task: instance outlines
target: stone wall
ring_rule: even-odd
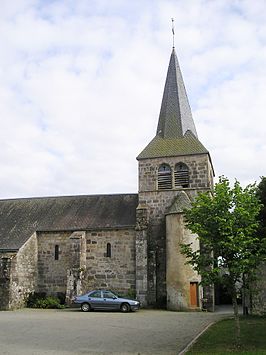
[[[79,294],[83,294],[83,282],[84,274],[86,267],[86,231],[74,231],[69,238],[69,242],[68,251],[70,258],[69,262],[69,266],[67,270],[67,275],[66,296],[66,303],[71,304],[73,297]]]
[[[16,257],[16,253],[11,253],[5,252],[7,253],[1,253],[0,256],[0,310],[6,310],[10,308],[10,294],[11,288],[10,290],[11,276],[11,267],[12,259]]]
[[[135,263],[135,241],[136,233],[134,229],[111,229],[109,230],[103,230],[87,232],[86,237],[86,272],[84,276],[84,288],[90,289],[99,288],[107,288],[123,294],[130,292],[135,293],[135,287],[136,270]],[[111,247],[111,256],[107,257],[107,243],[110,243]]]
[[[262,315],[266,315],[266,263],[263,263],[259,266],[258,271],[258,279],[251,289],[252,299],[251,306],[252,304],[252,314]]]
[[[35,232],[19,250],[16,257],[13,261],[12,266],[11,298],[11,308],[19,308],[24,306],[30,293],[34,292],[36,286],[37,272],[37,238]]]
[[[111,229],[109,230],[104,230],[81,232],[43,232],[38,234],[38,292],[43,292],[50,294],[66,293],[67,299],[70,302],[73,296],[95,288],[108,288],[121,293],[135,292],[135,229]],[[55,260],[55,247],[57,244],[59,248],[59,253],[58,260]],[[107,256],[107,242],[111,247],[111,257]]]
[[[213,172],[208,153],[201,155],[195,155],[180,157],[172,157],[145,159],[139,161],[139,204],[146,207],[148,211],[148,227],[147,231],[148,255],[148,304],[160,307],[166,306],[166,235],[165,214],[167,210],[171,205],[177,194],[180,190],[184,190],[192,200],[198,192],[212,189]],[[158,190],[157,182],[158,170],[162,163],[168,164],[172,170],[173,189],[169,190]],[[185,163],[189,169],[189,188],[174,188],[174,171],[175,165],[180,162]]]
[[[195,236],[185,227],[183,213],[168,214],[166,218],[167,236],[167,245],[166,249],[167,263],[167,274],[166,278],[167,284],[167,308],[170,310],[186,310],[200,308],[201,305],[202,291],[199,287],[198,302],[198,307],[191,305],[190,298],[190,282],[200,283],[201,279],[197,272],[194,271],[190,265],[186,264],[186,258],[180,251],[180,243],[185,244],[192,243],[193,250],[199,250],[199,243]]]
[[[37,291],[52,295],[63,297],[64,295],[66,298],[66,302],[71,304],[73,296],[74,296],[83,292],[82,285],[82,281],[86,265],[86,232],[82,231],[78,231],[74,232],[43,232],[38,234],[38,282]]]
[[[16,309],[25,306],[26,301],[30,293],[34,292],[36,283],[37,273],[37,242],[36,235],[35,232],[19,250],[17,253],[9,253],[1,254],[0,265],[0,280],[1,284],[0,291],[0,309]]]
[[[202,188],[206,188],[210,189],[212,187],[213,175],[212,167],[210,161],[208,154],[203,154],[199,155],[193,155],[189,156],[157,158],[140,160],[139,163],[139,192],[152,191],[157,191],[157,181],[158,169],[162,163],[168,164],[171,168],[172,172],[174,172],[175,165],[180,162],[184,163],[188,166],[189,170],[189,176],[190,188],[200,189]],[[172,174],[172,181],[174,187],[174,174]]]
[[[148,213],[147,208],[143,207],[144,206],[138,205],[136,212],[136,242],[135,246],[136,254],[136,297],[141,303],[143,307],[146,307],[148,303],[147,293],[148,291],[148,275],[147,240],[148,217]]]
[[[70,249],[70,238],[73,232],[42,232],[37,235],[38,241],[38,277],[37,292],[43,292],[49,294],[55,295],[59,293],[66,293],[67,277],[67,271],[71,266],[73,259],[73,255],[69,253]],[[56,244],[58,245],[59,251],[58,256],[58,260],[56,260],[55,253]]]

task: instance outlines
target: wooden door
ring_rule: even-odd
[[[191,307],[198,307],[199,304],[198,299],[198,282],[191,282],[190,285],[190,303]]]

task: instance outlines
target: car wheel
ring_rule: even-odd
[[[89,304],[88,303],[85,303],[81,304],[81,309],[83,312],[87,312],[91,310],[89,309],[91,309]]]
[[[129,312],[130,308],[129,304],[125,303],[123,303],[120,308],[121,311],[125,313],[128,312]]]

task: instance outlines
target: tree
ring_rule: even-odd
[[[258,233],[258,237],[263,239],[266,240],[266,177],[261,177],[261,180],[259,184],[258,183],[257,195],[262,205],[262,207],[258,216],[260,224],[259,223]]]
[[[239,182],[235,181],[234,185],[231,189],[228,179],[222,176],[212,192],[207,192],[199,194],[193,203],[191,208],[185,211],[186,224],[191,231],[196,234],[200,245],[200,250],[193,251],[191,244],[185,244],[181,245],[181,252],[188,257],[188,262],[202,277],[201,284],[207,286],[212,285],[219,282],[226,286],[232,298],[236,328],[237,341],[239,344],[240,338],[240,327],[237,300],[238,283],[242,281],[243,275],[255,275],[255,271],[261,256],[262,244],[256,233],[259,224],[258,217],[261,206],[256,191],[256,185],[249,185],[245,188],[241,187]]]

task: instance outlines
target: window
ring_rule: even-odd
[[[111,257],[111,244],[109,243],[107,243],[106,253],[106,257]]]
[[[158,190],[161,190],[172,189],[172,174],[170,166],[166,164],[162,164],[159,168],[158,173]]]
[[[103,298],[106,298],[113,299],[117,297],[111,292],[109,291],[103,291]]]
[[[181,162],[177,164],[176,164],[174,173],[175,187],[180,188],[184,188],[189,187],[189,170],[186,164],[185,164]]]
[[[59,245],[55,245],[55,249],[54,256],[55,260],[59,260]]]
[[[101,298],[101,291],[99,290],[100,291],[95,291],[89,294],[89,297],[96,298]]]

